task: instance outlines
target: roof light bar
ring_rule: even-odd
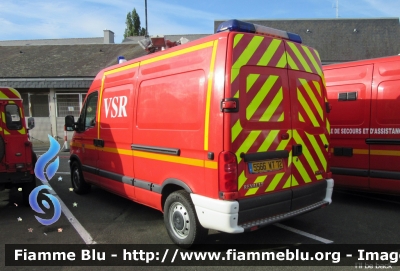
[[[225,31],[235,31],[239,32],[252,33],[264,35],[286,39],[298,43],[302,43],[301,37],[297,34],[292,33],[285,31],[272,28],[256,24],[235,20],[235,19],[224,22],[219,25],[217,29],[217,33]]]

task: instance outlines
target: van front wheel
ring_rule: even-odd
[[[76,160],[72,163],[71,170],[71,177],[72,185],[74,189],[74,192],[78,194],[85,194],[89,192],[91,187],[91,185],[89,184],[84,180],[80,165],[79,164]]]
[[[194,206],[190,198],[190,195],[186,191],[180,190],[170,194],[167,198],[164,207],[164,221],[169,235],[173,242],[182,247],[187,248],[196,243],[207,233],[207,230],[202,227],[199,222],[197,218]]]

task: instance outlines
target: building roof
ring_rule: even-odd
[[[294,19],[248,20],[242,19],[240,20],[275,28],[298,34],[302,37],[303,43],[316,49],[319,53],[323,63],[341,62],[394,55],[400,54],[400,31],[399,18],[345,19],[340,18],[338,19]],[[214,31],[216,31],[218,25],[227,20],[216,20],[214,23]]]
[[[93,77],[102,69],[106,67],[117,63],[118,56],[123,56],[128,60],[147,54],[139,45],[133,44],[92,44],[90,45],[54,45],[32,46],[0,46],[0,57],[2,64],[0,67],[0,78],[10,78],[65,77]]]
[[[172,41],[178,41],[182,36],[190,41],[196,40],[204,37],[209,35],[211,34],[184,34],[182,35],[164,35],[165,39]],[[121,42],[124,44],[129,43],[133,43],[136,44],[141,40],[146,38],[143,36],[132,36],[126,38]]]
[[[102,37],[96,37],[92,38],[76,38],[54,39],[48,39],[26,40],[8,40],[0,41],[0,46],[19,46],[40,45],[68,45],[89,44],[100,44],[104,43],[104,38]]]

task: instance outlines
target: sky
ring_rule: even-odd
[[[184,0],[147,0],[148,31],[150,35],[211,34],[214,30],[214,20],[245,19],[335,19],[338,5],[339,18],[375,18],[400,17],[400,0],[204,0],[200,1]],[[140,18],[143,28],[145,24],[145,0],[140,0],[33,0],[0,0],[0,40],[19,40],[103,37],[103,30],[107,29],[115,32],[115,43],[122,43],[125,27],[126,15],[135,8]]]

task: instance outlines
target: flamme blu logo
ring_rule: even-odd
[[[59,167],[59,156],[52,162],[47,166],[46,173],[44,172],[46,164],[47,164],[56,156],[60,149],[60,144],[52,137],[48,135],[50,143],[49,150],[41,156],[39,158],[36,163],[34,171],[37,178],[41,180],[43,183],[47,183],[55,174]],[[54,216],[50,219],[45,219],[35,216],[36,219],[43,225],[47,226],[57,222],[61,215],[61,207],[60,203],[57,198],[52,195],[47,193],[43,193],[50,201],[54,207]],[[32,209],[36,212],[41,214],[45,214],[45,211],[39,206],[38,199],[39,192],[44,189],[48,190],[52,190],[51,186],[46,185],[42,185],[37,187],[30,193],[29,198],[29,203]],[[46,209],[50,209],[51,206],[47,200],[42,200],[41,203]]]

